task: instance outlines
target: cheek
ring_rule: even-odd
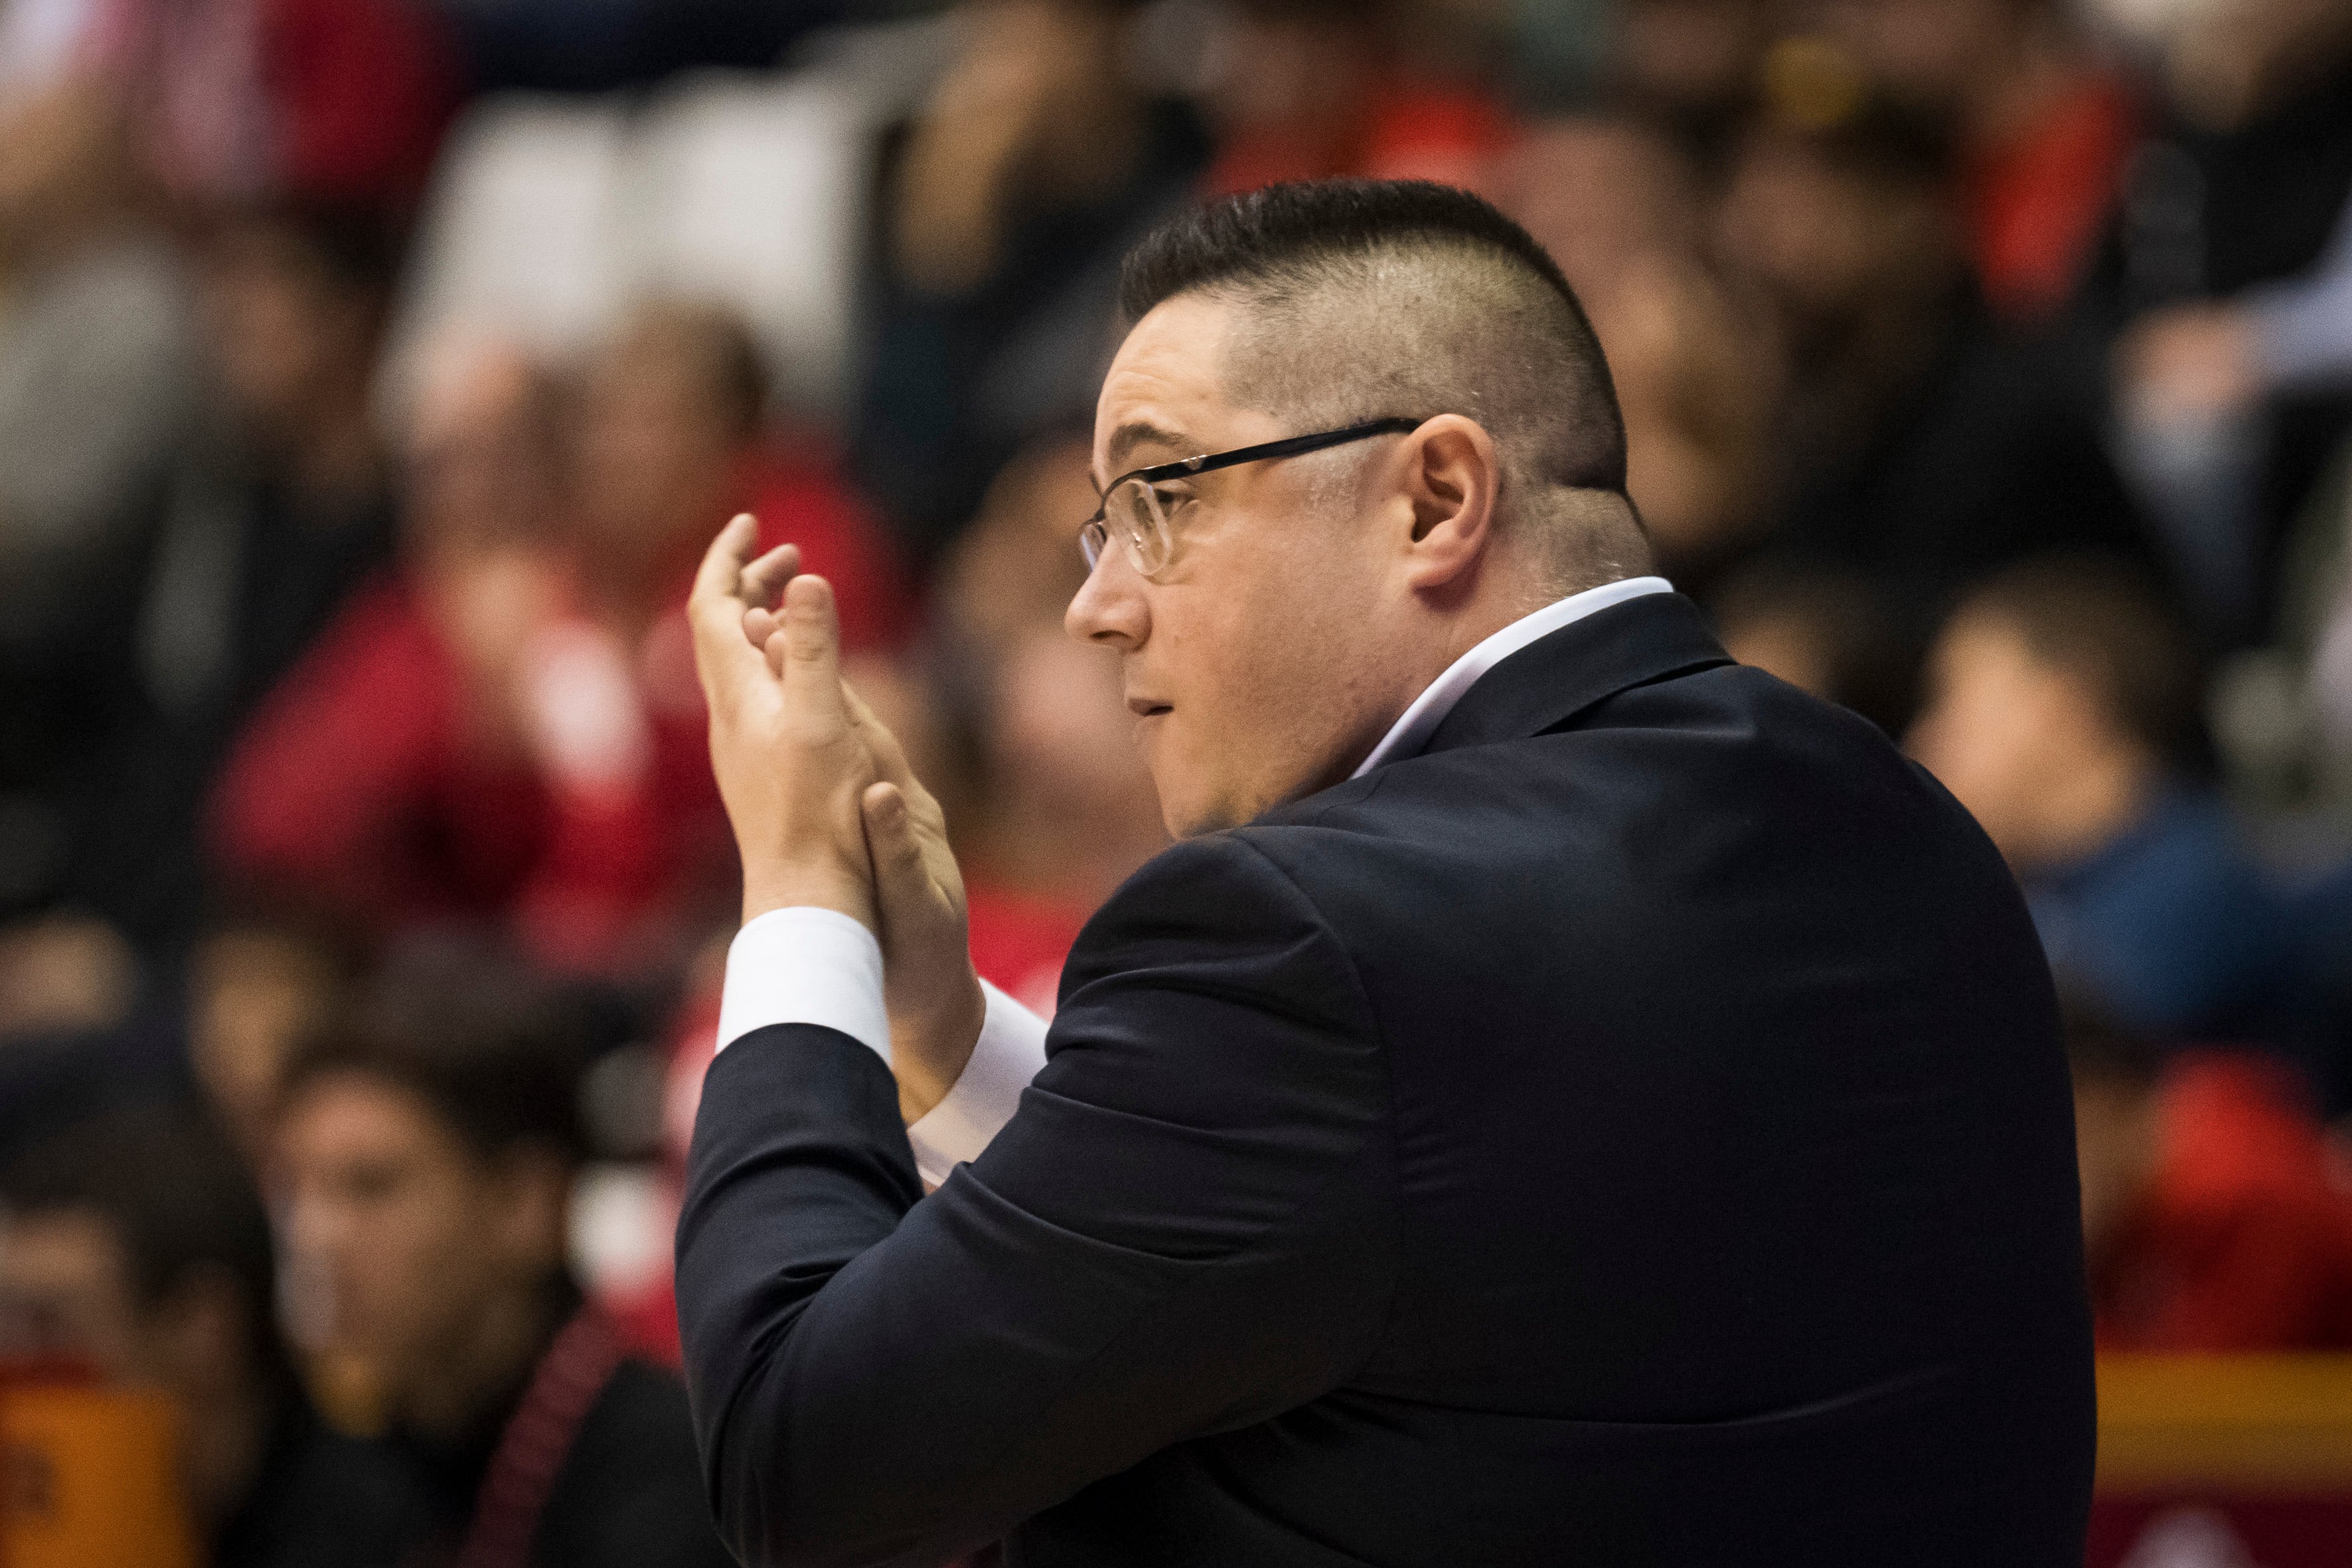
[[[433,1331],[468,1294],[468,1283],[478,1269],[478,1245],[451,1204],[422,1198],[389,1205],[353,1264],[354,1284],[372,1310],[383,1316],[378,1331],[402,1335]]]

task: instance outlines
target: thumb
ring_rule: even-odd
[[[936,894],[913,818],[903,792],[894,784],[877,783],[863,793],[861,803],[868,849],[874,867],[877,903],[886,932],[896,923],[900,930],[930,913]]]
[[[793,578],[785,591],[781,629],[776,635],[782,642],[781,674],[786,710],[812,717],[829,714],[847,724],[839,674],[837,618],[831,587],[823,578],[803,575]]]

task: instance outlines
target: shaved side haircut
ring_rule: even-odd
[[[1549,590],[1565,593],[1649,569],[1649,547],[1626,494],[1625,431],[1606,360],[1584,310],[1552,258],[1518,225],[1474,194],[1428,182],[1348,180],[1276,184],[1209,203],[1177,216],[1146,237],[1124,260],[1120,307],[1130,325],[1164,300],[1191,292],[1235,302],[1244,310],[1220,364],[1226,395],[1237,405],[1293,421],[1300,434],[1390,416],[1424,418],[1449,412],[1476,420],[1496,441],[1503,469],[1497,531],[1527,533],[1549,570]]]

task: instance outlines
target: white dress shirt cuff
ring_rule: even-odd
[[[956,1163],[975,1159],[1016,1111],[1022,1091],[1044,1067],[1047,1022],[986,981],[982,982],[987,1005],[982,1027],[966,1068],[942,1100],[908,1129],[919,1173],[930,1184],[942,1183]]]
[[[717,1036],[719,1050],[755,1029],[780,1024],[801,1023],[827,1026],[856,1038],[889,1062],[890,1044],[881,951],[872,931],[850,916],[822,907],[798,906],[767,911],[744,925],[730,946]]]

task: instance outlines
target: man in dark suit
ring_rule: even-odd
[[[747,896],[679,1226],[678,1287],[693,1404],[720,1524],[747,1563],[939,1563],[1001,1539],[1015,1563],[2049,1565],[2079,1563],[2094,1439],[2069,1100],[2049,981],[2021,900],[1992,847],[1949,796],[1864,723],[1727,659],[1691,605],[1654,577],[1623,489],[1623,435],[1597,344],[1550,258],[1485,203],[1427,184],[1276,186],[1175,220],[1129,259],[1126,338],[1099,401],[1092,575],[1068,613],[1072,631],[1115,650],[1176,845],[1121,888],[1079,938],[1050,1030],[973,980],[937,808],[835,674],[829,591],[732,523],[707,560],[692,605],[719,773],[744,858]]]

